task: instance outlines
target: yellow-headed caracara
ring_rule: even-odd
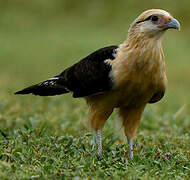
[[[63,94],[71,92],[74,98],[84,97],[89,105],[89,120],[92,127],[97,133],[98,155],[100,156],[102,152],[101,132],[106,121],[112,113],[115,108],[119,108],[119,113],[124,127],[124,131],[128,140],[128,147],[129,157],[133,158],[132,139],[136,133],[145,107],[147,103],[157,103],[164,95],[167,83],[164,56],[161,41],[162,37],[166,30],[172,28],[177,29],[181,28],[179,22],[175,19],[166,11],[158,9],[152,9],[144,12],[132,23],[129,29],[127,41],[118,46],[110,46],[102,48],[94,52],[77,63],[68,68],[58,75],[45,81],[16,92],[16,94],[27,94],[31,93],[35,95],[46,96],[50,96]]]

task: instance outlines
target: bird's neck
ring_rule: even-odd
[[[138,48],[142,50],[146,50],[150,51],[150,49],[162,49],[162,45],[161,43],[162,37],[164,32],[157,33],[156,35],[149,34],[149,35],[142,33],[136,33],[133,31],[129,31],[129,33],[127,39],[123,44],[123,48],[130,49],[138,49]]]
[[[148,88],[150,84],[156,84],[153,88],[157,88],[158,84],[165,78],[165,65],[163,52],[162,48],[161,41],[160,39],[148,38],[138,36],[133,38],[129,36],[127,40],[122,44],[121,44],[119,49],[118,51],[117,60],[113,62],[113,73],[117,83],[120,85],[125,85],[130,78],[130,81],[135,81],[135,83],[140,83],[145,82]]]
[[[135,57],[129,59],[134,59],[135,61],[150,61],[155,63],[158,61],[163,62],[164,60],[164,56],[162,48],[161,39],[162,39],[160,35],[152,37],[144,36],[141,34],[137,35],[134,33],[130,33],[127,39],[124,43],[120,45],[120,49],[123,55],[126,53],[126,56]],[[143,62],[145,63],[147,62]]]
[[[162,49],[161,38],[152,38],[144,36],[132,36],[130,35],[126,41],[122,44],[120,46],[120,50],[118,56],[119,61],[127,67],[130,68],[132,72],[136,72],[146,74],[150,74],[154,72],[155,75],[160,72],[164,72],[165,74],[165,66],[163,50]]]

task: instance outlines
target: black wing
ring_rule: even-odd
[[[109,76],[112,66],[105,62],[108,59],[114,60],[115,58],[116,50],[119,46],[110,46],[98,50],[83,59],[69,68],[64,71],[59,75],[56,77],[59,77],[59,84],[64,86],[65,87],[69,90],[73,92],[73,97],[82,97],[98,93],[107,91],[111,89],[113,85],[113,82]]]
[[[160,91],[156,93],[155,93],[149,101],[148,103],[153,104],[151,103],[155,103],[161,100],[163,97],[165,93],[165,91]]]
[[[105,47],[98,50],[91,54],[72,66],[68,68],[60,74],[56,76],[38,84],[31,86],[20,91],[16,92],[16,94],[27,94],[31,93],[36,95],[45,96],[49,96],[62,94],[70,92],[73,92],[73,97],[82,97],[103,92],[110,90],[113,86],[113,82],[109,76],[112,66],[105,62],[108,59],[114,60],[118,46],[108,46],[110,47]]]

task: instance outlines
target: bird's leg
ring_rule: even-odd
[[[135,108],[131,107],[125,108],[121,107],[119,112],[120,114],[121,120],[123,121],[124,131],[128,141],[128,148],[129,158],[132,159],[133,157],[133,150],[132,139],[135,135],[139,126],[142,114],[145,106],[141,106],[143,107]]]
[[[98,150],[98,156],[99,158],[102,154],[102,139],[101,130],[97,130],[96,133],[97,140]]]
[[[96,140],[98,147],[98,156],[100,157],[102,154],[102,130],[106,121],[109,117],[113,111],[114,110],[106,107],[105,107],[103,103],[97,103],[96,100],[94,104],[94,101],[91,106],[90,104],[89,117],[90,124],[92,128],[93,129],[94,129],[96,133]]]
[[[133,148],[132,139],[131,138],[127,138],[128,142],[128,150],[129,158],[132,159],[133,157]]]

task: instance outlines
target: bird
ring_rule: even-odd
[[[114,45],[101,48],[87,56],[73,65],[67,68],[59,74],[47,80],[23,89],[14,94],[32,94],[42,96],[49,96],[60,95],[68,93],[72,93],[73,98],[84,98],[86,101],[89,107],[88,117],[90,124],[96,135],[97,150],[97,154],[99,157],[103,155],[102,142],[102,133],[105,123],[114,110],[117,108],[128,144],[128,156],[131,160],[133,157],[133,139],[137,132],[145,108],[147,104],[155,103],[161,100],[164,96],[167,84],[165,61],[162,45],[162,37],[168,29],[175,29],[180,30],[180,23],[171,15],[167,11],[160,9],[149,9],[140,14],[132,23],[129,28],[127,37],[125,41],[119,45]]]

